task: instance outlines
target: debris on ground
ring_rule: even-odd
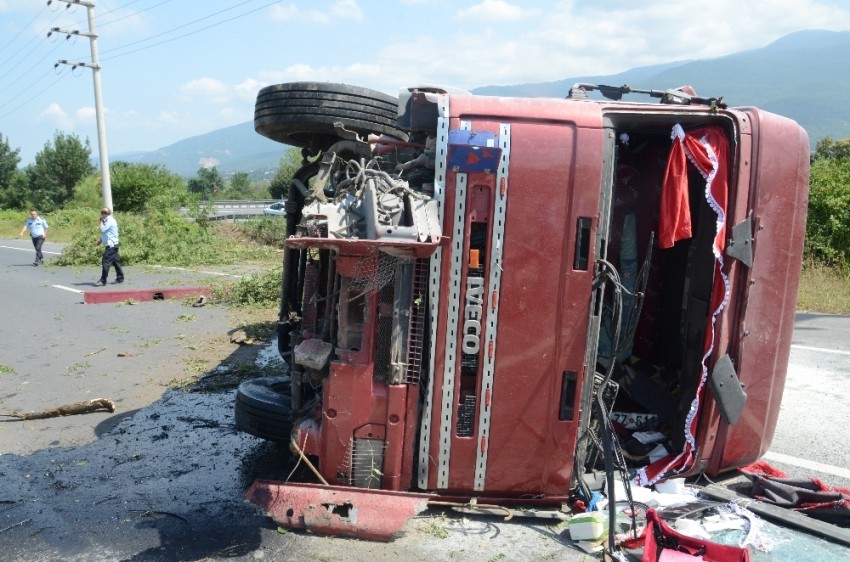
[[[105,410],[111,412],[115,412],[115,405],[113,401],[105,398],[99,398],[91,400],[77,402],[56,407],[41,411],[24,413],[22,412],[0,413],[0,416],[16,418],[21,421],[43,419],[56,417],[90,413],[101,410]]]
[[[231,343],[236,343],[242,345],[251,345],[255,342],[254,338],[250,338],[247,334],[245,330],[240,329],[235,331],[231,334],[230,339]]]

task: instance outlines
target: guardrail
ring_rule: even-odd
[[[212,206],[217,209],[261,209],[279,201],[280,200],[215,200],[211,203],[204,201],[200,202],[202,206]]]
[[[202,208],[211,208],[212,212],[207,215],[210,220],[231,220],[234,222],[258,216],[262,216],[262,210],[272,204],[281,200],[217,200],[211,202],[205,201],[199,202]],[[179,211],[184,215],[188,213],[188,208],[183,208]]]

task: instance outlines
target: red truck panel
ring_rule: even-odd
[[[736,355],[736,370],[747,394],[747,404],[740,420],[732,427],[721,421],[710,470],[715,473],[740,467],[755,461],[769,449],[779,412],[787,370],[801,268],[801,255],[805,233],[808,185],[808,138],[804,130],[791,120],[755,109],[747,109],[752,128],[750,194],[754,233],[754,263],[749,275],[740,280],[738,328],[735,332],[741,342]]]

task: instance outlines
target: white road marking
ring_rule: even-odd
[[[35,249],[31,247],[29,248],[21,248],[8,246],[4,246],[0,245],[0,248],[31,252]],[[61,255],[61,252],[50,251],[46,250],[42,250],[42,254],[46,254]]]
[[[220,272],[208,271],[199,271],[181,267],[171,266],[151,265],[147,265],[146,267],[166,269],[171,269],[181,271],[185,271],[194,273],[198,273],[210,275],[227,276],[238,278],[242,278],[244,276],[233,274]]]
[[[850,356],[850,351],[831,349],[800,345],[792,344],[791,347],[793,349],[798,349],[802,350],[837,354],[846,355]]]
[[[850,479],[850,469],[835,466],[799,458],[770,451],[764,454],[763,458],[769,460],[802,468],[813,470],[822,473],[840,477]]]
[[[80,294],[84,293],[84,291],[60,285],[52,285],[52,287],[72,292]]]

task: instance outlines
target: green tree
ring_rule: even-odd
[[[840,160],[850,158],[850,139],[834,140],[829,136],[817,141],[816,149],[812,159],[834,158]]]
[[[94,173],[95,169],[91,162],[91,149],[88,139],[83,144],[77,136],[56,131],[52,143],[46,143],[43,150],[36,154],[35,161],[25,169],[29,182],[31,193],[30,199],[43,210],[47,211],[62,207],[67,202],[73,198],[75,188],[78,182],[88,175]]]
[[[294,147],[287,150],[283,157],[281,158],[279,167],[277,172],[269,187],[269,192],[274,199],[283,199],[287,197],[290,183],[293,176],[298,169],[302,166],[303,162],[300,151]]]
[[[0,134],[0,193],[9,188],[18,169],[18,165],[20,161],[19,153],[19,149],[12,150],[8,142],[8,139],[4,139],[2,134]]]
[[[35,204],[29,199],[30,193],[29,182],[26,174],[22,171],[16,171],[10,181],[8,186],[0,191],[0,206],[11,209],[25,209]]]
[[[252,185],[248,172],[238,171],[231,176],[229,183],[229,189],[235,193],[247,194],[250,192]]]
[[[188,188],[189,192],[197,194],[203,198],[209,199],[221,192],[224,188],[224,181],[216,167],[209,168],[199,168],[196,178],[190,178],[188,182]]]
[[[188,196],[183,179],[160,165],[143,164],[118,161],[110,165],[110,174],[114,206],[116,211],[131,212],[139,212],[154,207],[160,209],[171,209],[186,204]]]
[[[261,183],[256,183],[251,180],[250,175],[246,172],[238,171],[233,173],[227,182],[227,187],[219,194],[220,198],[225,199],[245,200],[252,199],[267,199],[269,196],[267,192],[267,187]]]
[[[811,166],[806,239],[806,255],[825,264],[845,267],[850,266],[850,196],[850,152],[842,158],[832,157],[816,157]]]

